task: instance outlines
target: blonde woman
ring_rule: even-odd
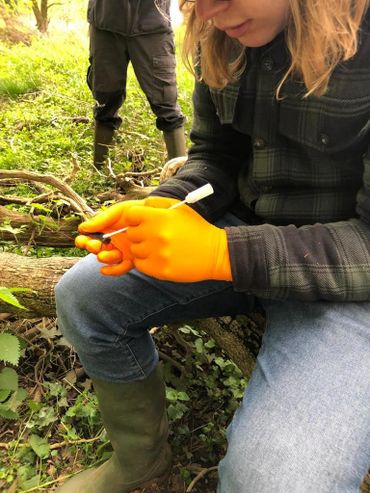
[[[93,380],[103,416],[114,450],[113,458],[99,468],[83,472],[60,489],[64,492],[123,493],[165,482],[171,464],[163,384],[158,368],[158,355],[147,329],[155,325],[178,320],[249,312],[257,301],[266,310],[267,326],[257,364],[240,407],[228,429],[228,450],[220,463],[218,493],[356,493],[370,463],[370,100],[370,14],[366,0],[198,0],[182,4],[187,20],[186,50],[195,63],[194,117],[188,161],[178,174],[160,185],[148,200],[119,203],[81,225],[77,245],[92,253],[66,274],[56,289],[60,327],[72,343]],[[194,189],[210,182],[216,193],[193,205],[170,208]],[[107,246],[88,234],[110,231],[128,227]]]

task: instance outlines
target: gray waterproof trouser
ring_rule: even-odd
[[[94,112],[95,119],[107,126],[117,129],[122,121],[118,114],[119,110],[126,98],[127,69],[130,61],[138,81],[147,98],[153,112],[156,116],[156,124],[158,129],[164,131],[172,130],[183,125],[185,119],[177,103],[176,63],[173,33],[157,33],[134,36],[125,36],[115,33],[98,29],[90,24],[90,65],[88,70],[87,79],[88,84],[96,101]]]

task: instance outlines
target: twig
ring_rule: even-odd
[[[171,332],[172,336],[174,337],[176,341],[185,351],[185,358],[187,361],[188,356],[193,352],[191,345],[185,340],[177,329],[180,328],[180,324],[175,330]]]
[[[101,177],[106,177],[106,175],[98,168],[92,163],[91,164],[92,168],[93,166],[94,171],[98,173],[98,175],[103,176]]]
[[[110,176],[115,179],[117,178],[117,176],[114,172],[112,166],[112,162],[110,158],[108,156],[107,158],[107,166],[109,173]]]
[[[42,355],[38,360],[34,368],[34,376],[36,384],[35,389],[38,389],[42,396],[46,395],[45,394],[44,389],[43,391],[42,383],[39,379],[38,374],[40,366],[42,367],[40,373],[40,374],[43,372],[44,368],[45,359],[48,353],[47,353],[46,349],[42,348],[39,349],[42,350],[43,354]]]
[[[61,442],[55,443],[50,445],[50,450],[56,450],[68,445],[75,445],[79,444],[92,443],[98,441],[102,436],[104,432],[104,428],[98,435],[92,438],[87,439],[69,440],[65,440]]]
[[[47,201],[54,197],[56,195],[55,192],[51,191],[49,191],[27,200],[26,204],[29,205],[33,203],[42,203]]]
[[[57,479],[46,482],[47,483],[40,484],[27,490],[24,490],[23,493],[39,492],[40,490],[45,488],[46,487],[60,482],[70,478],[81,472],[82,471],[78,471],[67,475],[58,477]],[[92,468],[101,462],[102,461],[98,461],[90,467],[88,469]]]
[[[36,231],[33,229],[31,232],[29,239],[26,245],[25,246],[23,254],[24,255],[26,256],[28,253],[31,247],[34,242],[34,238],[35,238]]]
[[[161,351],[159,351],[159,354],[160,358],[166,361],[167,361],[181,372],[182,375],[185,370],[185,369],[182,365],[172,358],[166,354]]]
[[[127,171],[119,174],[118,177],[121,178],[132,176],[133,177],[146,176],[150,176],[158,173],[159,175],[159,171],[158,169],[155,169],[151,170],[138,172],[134,171]]]
[[[129,131],[125,130],[125,134],[130,135],[134,135],[139,137],[145,140],[151,141],[151,137],[145,134],[140,133],[135,131]]]
[[[218,469],[218,466],[213,466],[211,467],[202,469],[197,475],[191,482],[186,490],[186,493],[190,493],[193,489],[196,483],[200,480],[207,474]]]
[[[88,439],[68,440],[64,440],[61,442],[54,443],[50,445],[50,450],[56,450],[68,445],[75,445],[88,443],[92,443],[98,441],[102,436],[104,432],[103,428],[102,431],[96,436]],[[0,442],[0,448],[7,449],[7,450],[11,448],[10,444],[5,442]],[[30,447],[29,443],[22,443],[17,445],[17,448],[25,448]]]
[[[30,199],[18,197],[12,196],[0,196],[0,203],[1,205],[14,204],[27,205]]]
[[[69,184],[70,184],[73,179],[79,170],[80,169],[80,165],[76,156],[73,155],[72,158],[73,168],[70,174],[64,179],[64,183]]]
[[[58,189],[64,195],[68,198],[72,208],[77,212],[81,213],[85,218],[89,215],[91,215],[95,213],[78,194],[67,184],[52,175],[45,175],[23,170],[0,170],[0,180],[12,178],[45,183]]]

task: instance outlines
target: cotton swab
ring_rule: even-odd
[[[187,194],[184,200],[172,205],[169,209],[174,209],[179,207],[184,204],[191,204],[199,201],[205,198],[214,193],[213,187],[209,182],[207,184]],[[127,230],[129,227],[125,227],[118,230],[112,232],[106,233],[102,235],[103,240],[106,240],[117,234],[121,233]]]

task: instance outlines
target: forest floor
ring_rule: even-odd
[[[111,449],[102,425],[98,408],[91,381],[80,364],[77,355],[60,334],[54,319],[15,320],[11,317],[2,321],[7,331],[17,335],[22,343],[22,362],[19,368],[19,385],[27,391],[28,398],[19,409],[19,419],[0,422],[0,491],[6,493],[54,491],[64,478],[94,464],[98,464],[110,456]],[[156,328],[153,336],[160,350],[161,362],[167,388],[167,402],[171,429],[170,438],[174,455],[173,468],[169,483],[168,493],[215,493],[217,481],[217,464],[224,454],[226,445],[225,429],[240,401],[245,383],[239,371],[207,336],[188,326],[184,326],[175,333],[167,327]]]
[[[22,362],[19,373],[20,386],[27,390],[28,399],[19,410],[19,419],[0,422],[0,492],[7,493],[53,492],[67,478],[92,465],[99,464],[110,457],[111,451],[108,439],[104,431],[91,381],[84,371],[75,352],[58,331],[56,320],[44,318],[27,320],[19,320],[3,316],[7,331],[17,335],[22,343]],[[170,440],[173,450],[173,467],[166,493],[215,493],[217,485],[217,464],[226,451],[225,429],[239,403],[246,383],[236,367],[207,335],[185,325],[176,332],[165,326],[154,330],[153,336],[160,351],[161,363],[167,387],[167,400],[170,423]],[[370,493],[370,476],[368,474],[361,489],[361,493]]]

